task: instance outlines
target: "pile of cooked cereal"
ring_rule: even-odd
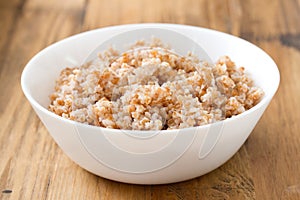
[[[177,129],[207,124],[226,119],[239,114],[249,109],[258,103],[263,95],[262,89],[254,86],[253,82],[245,73],[243,67],[238,67],[226,56],[222,57],[213,65],[201,61],[191,54],[179,56],[159,41],[157,40],[149,44],[139,40],[130,50],[119,55],[117,51],[110,49],[102,53],[93,61],[79,67],[63,69],[57,81],[54,93],[50,95],[51,103],[48,109],[58,115],[75,121],[108,128],[140,130],[156,130]]]

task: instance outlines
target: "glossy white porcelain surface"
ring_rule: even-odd
[[[262,115],[277,90],[279,83],[279,73],[276,65],[266,53],[254,45],[244,40],[224,33],[197,27],[169,24],[134,24],[103,28],[83,33],[67,38],[48,47],[32,58],[23,71],[21,83],[23,91],[37,114],[55,141],[70,158],[76,163],[87,170],[102,177],[122,182],[142,184],[158,184],[176,182],[185,180],[200,176],[213,170],[221,165],[234,155],[245,141]],[[47,110],[49,103],[49,95],[53,90],[56,79],[63,68],[81,65],[100,44],[116,34],[129,30],[139,29],[140,28],[164,28],[176,31],[198,43],[215,62],[220,56],[227,55],[240,66],[244,66],[257,85],[264,89],[265,95],[261,102],[251,109],[237,116],[214,124],[178,130],[164,131],[129,131],[101,128],[78,123],[60,117]]]

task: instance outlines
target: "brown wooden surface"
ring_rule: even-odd
[[[300,199],[300,74],[300,0],[147,0],[48,0],[0,0],[0,192],[0,199],[139,199]],[[260,47],[273,57],[281,72],[281,83],[278,92],[260,121],[249,138],[236,155],[221,167],[206,175],[189,181],[173,184],[154,186],[144,186],[125,184],[104,179],[87,172],[75,164],[59,149],[35,114],[21,91],[20,80],[22,69],[32,56],[48,45],[71,35],[88,30],[111,25],[142,22],[161,22],[185,24],[211,28],[239,36],[252,42]]]

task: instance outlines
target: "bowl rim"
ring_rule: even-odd
[[[21,77],[21,87],[24,94],[32,106],[36,108],[47,115],[58,120],[78,126],[83,126],[89,128],[112,132],[121,133],[124,131],[135,134],[143,132],[144,133],[148,133],[159,132],[168,133],[181,132],[178,130],[199,129],[206,128],[216,123],[223,122],[227,122],[235,120],[242,118],[252,112],[254,112],[259,109],[264,105],[269,103],[277,91],[280,83],[280,73],[278,67],[272,58],[263,50],[259,47],[246,40],[236,36],[223,32],[207,28],[195,26],[179,24],[163,23],[137,23],[135,24],[128,24],[109,26],[86,31],[70,36],[51,44],[43,49],[33,56],[25,66],[22,72]],[[255,48],[259,51],[266,56],[273,66],[272,69],[276,75],[274,83],[268,95],[264,95],[258,104],[242,113],[223,120],[203,125],[185,128],[180,129],[162,130],[138,130],[116,129],[109,128],[91,125],[71,120],[60,116],[50,111],[46,108],[37,102],[32,96],[27,86],[26,82],[26,78],[29,72],[28,71],[30,67],[35,60],[39,59],[40,56],[46,53],[49,49],[54,48],[62,43],[84,36],[95,33],[96,32],[108,30],[127,28],[141,28],[144,26],[149,27],[153,26],[154,27],[170,28],[171,27],[192,29],[196,31],[202,31],[209,32],[215,34],[222,34],[228,37],[239,40]]]

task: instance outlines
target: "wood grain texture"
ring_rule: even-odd
[[[300,0],[267,0],[263,1],[255,0],[163,0],[126,0],[68,0],[64,1],[58,0],[47,1],[41,0],[16,0],[4,1],[0,0],[0,156],[0,200],[29,199],[219,199],[300,199],[300,111],[299,107],[300,91]],[[281,73],[281,84],[275,97],[245,144],[227,163],[207,175],[188,181],[172,184],[152,186],[134,185],[115,182],[94,175],[82,169],[71,161],[54,142],[43,125],[34,113],[21,91],[20,80],[22,69],[32,56],[48,45],[71,35],[91,29],[112,25],[144,22],[156,22],[186,24],[211,28],[239,36],[252,42],[266,51],[277,63]]]

